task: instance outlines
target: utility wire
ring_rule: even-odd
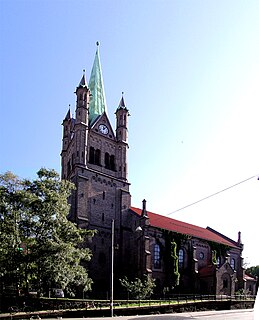
[[[243,183],[256,177],[257,177],[259,181],[259,179],[258,175],[255,175],[242,181],[228,187],[224,189],[210,195],[201,199],[190,204],[183,207],[172,212],[166,215],[170,215],[172,214],[180,211],[186,208],[194,205],[205,200],[214,196],[223,192]]]

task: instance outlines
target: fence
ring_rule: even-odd
[[[12,314],[12,315],[25,312],[25,310],[30,312],[47,311],[51,312],[60,311],[106,311],[110,309],[110,300],[71,299],[61,298],[42,298],[36,299],[26,300],[26,303],[20,301],[17,305],[5,305],[5,308],[0,312],[6,312]],[[231,296],[221,295],[207,295],[190,294],[186,295],[174,295],[163,299],[129,300],[114,300],[113,305],[113,310],[141,309],[154,308],[158,307],[169,308],[180,306],[196,305],[202,303],[210,302],[210,303],[222,301],[228,301],[232,302],[237,301],[255,301],[255,296],[249,295],[235,295]]]

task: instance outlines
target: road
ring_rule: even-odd
[[[127,316],[113,317],[121,320],[195,320],[252,320],[259,320],[259,319],[254,319],[254,314],[253,309],[247,309],[243,310],[234,310],[214,311],[196,312],[188,313],[168,314],[158,315],[136,316]],[[111,320],[111,317],[104,317],[102,318],[91,318],[91,320]],[[82,318],[75,318],[71,319],[67,318],[62,318],[68,320],[82,320]],[[54,320],[49,318],[48,320]],[[54,319],[57,320],[57,318]]]
[[[190,320],[188,319],[197,320],[254,320],[253,311],[253,310],[249,309],[251,310],[238,310],[218,311],[194,312],[190,313],[174,314],[161,315],[153,316],[149,316],[137,317],[138,320],[154,320],[152,319],[159,320]],[[132,317],[131,316],[130,320],[133,320],[137,318]]]

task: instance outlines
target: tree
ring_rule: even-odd
[[[155,280],[145,275],[143,279],[144,280],[137,278],[136,277],[134,281],[129,281],[127,277],[123,278],[125,279],[120,279],[120,282],[123,287],[135,298],[133,299],[144,299],[151,296],[152,293],[155,286]]]
[[[250,275],[256,278],[257,280],[257,289],[259,285],[259,265],[256,266],[253,266],[246,269],[246,274]]]
[[[55,171],[42,168],[37,172],[38,178],[33,181],[20,179],[10,172],[0,175],[0,219],[1,223],[0,236],[0,260],[2,280],[6,285],[15,284],[17,290],[23,290],[28,293],[29,289],[35,289],[40,293],[47,293],[50,287],[62,288],[72,295],[80,285],[84,291],[91,289],[92,280],[88,276],[87,270],[84,266],[91,257],[90,250],[84,246],[86,238],[93,236],[93,231],[78,229],[76,225],[68,220],[69,207],[67,199],[74,188],[73,184],[64,180],[60,181],[59,175]]]
[[[257,277],[255,276],[259,277],[259,265],[255,266],[253,266],[246,269],[246,273],[255,277]]]

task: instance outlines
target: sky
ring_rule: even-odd
[[[109,118],[114,126],[115,112],[124,91],[124,100],[131,115],[129,119],[129,145],[128,160],[130,189],[133,206],[141,207],[143,198],[147,199],[147,210],[204,227],[209,226],[236,241],[240,230],[244,249],[243,256],[247,267],[259,265],[258,234],[259,192],[259,121],[259,0],[226,0],[208,1],[202,0],[112,0],[0,0],[0,101],[1,115],[0,138],[0,173],[11,171],[22,178],[34,178],[41,167],[52,168],[60,173],[60,159],[62,132],[61,124],[70,106],[73,113],[75,109],[75,98],[74,91],[82,76],[84,68],[89,79],[98,40]]]

